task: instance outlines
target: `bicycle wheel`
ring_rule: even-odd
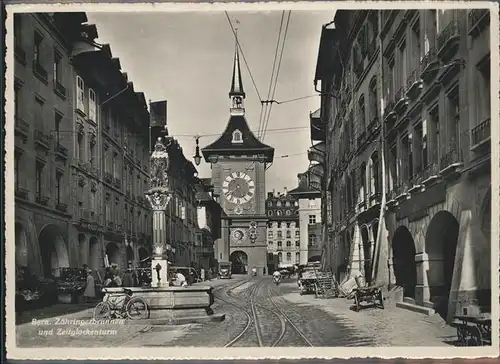
[[[93,318],[96,319],[106,319],[110,317],[111,315],[111,309],[110,305],[106,302],[101,302],[96,305],[96,306],[93,313]]]
[[[147,304],[142,298],[138,297],[134,297],[130,299],[131,300],[127,303],[126,310],[127,314],[130,319],[144,319],[149,317],[149,310]]]

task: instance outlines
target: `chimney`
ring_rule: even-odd
[[[284,195],[287,196],[288,194],[287,188],[285,186],[284,188]]]
[[[278,197],[278,195],[275,190],[274,188],[273,191],[273,195],[274,197]]]

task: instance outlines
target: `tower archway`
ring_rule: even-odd
[[[58,226],[50,224],[44,227],[40,233],[38,239],[42,261],[43,274],[47,277],[51,276],[54,269],[66,267],[69,267],[69,260],[67,248],[62,234]]]
[[[248,256],[244,251],[238,250],[239,251],[234,251],[230,256],[230,260],[232,264],[232,273],[237,274],[244,274],[248,273]]]
[[[415,260],[416,250],[414,240],[409,230],[404,226],[399,226],[396,230],[392,239],[393,264],[396,281],[396,285],[403,287],[403,293],[405,297],[415,297],[415,289],[417,282],[417,268]]]
[[[425,242],[425,250],[429,258],[429,268],[427,275],[430,292],[430,299],[434,304],[436,310],[442,317],[446,318],[447,314],[449,295],[451,289],[459,231],[459,224],[455,217],[448,211],[439,211],[434,216],[430,222],[426,233]]]

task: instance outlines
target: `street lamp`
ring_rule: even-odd
[[[199,145],[199,138],[201,137],[196,137],[196,144],[195,155],[193,157],[194,160],[196,165],[199,166],[201,162],[201,159]]]

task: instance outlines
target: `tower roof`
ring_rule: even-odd
[[[236,37],[235,54],[233,68],[231,88],[228,96],[241,96],[245,99],[245,93],[243,87],[241,73],[240,62],[239,58],[238,41]]]
[[[259,141],[250,129],[244,115],[231,115],[225,130],[219,138],[211,144],[202,149],[202,152],[206,160],[212,155],[238,155],[261,154],[265,154],[267,163],[268,162],[272,161],[274,156],[274,148],[271,147]],[[241,132],[242,142],[238,143],[233,143],[233,133],[237,130]]]

